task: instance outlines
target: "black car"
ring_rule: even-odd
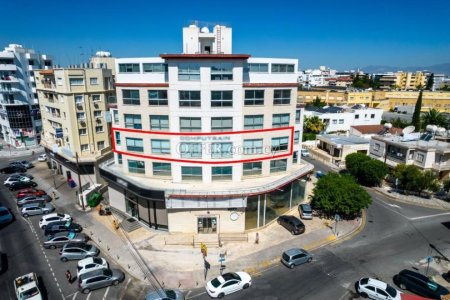
[[[301,234],[305,232],[305,225],[297,218],[293,216],[280,216],[277,220],[278,224],[282,225],[284,227],[294,235],[296,235]]]
[[[15,182],[10,185],[9,188],[11,191],[15,191],[20,189],[32,187],[36,187],[37,185],[37,183],[33,181],[26,181],[28,182],[18,181],[20,182]]]
[[[7,167],[0,169],[0,173],[6,174],[19,173],[24,173],[28,170],[26,168],[19,166],[7,166]]]
[[[433,299],[441,299],[441,295],[446,295],[450,293],[447,289],[426,277],[426,276],[416,272],[404,269],[398,274],[394,276],[393,281],[397,285],[402,289],[406,289],[415,293],[421,296]]]
[[[61,232],[69,231],[72,232],[81,232],[82,230],[82,226],[76,223],[69,222],[65,222],[62,224],[52,225],[53,223],[53,222],[46,226],[44,233],[44,235],[52,235]]]

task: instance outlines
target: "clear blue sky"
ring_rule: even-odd
[[[10,43],[19,43],[54,56],[55,62],[62,65],[79,63],[81,57],[88,58],[92,51],[108,50],[116,57],[156,56],[161,53],[179,53],[182,49],[182,27],[189,24],[189,20],[196,20],[229,23],[233,29],[233,53],[246,53],[261,57],[285,57],[300,58],[300,69],[325,65],[342,70],[370,65],[411,66],[424,66],[450,62],[450,1],[436,0],[419,1],[415,0],[373,1],[336,0],[260,1],[231,0],[221,1],[148,1],[52,0],[41,1],[26,0],[22,1],[3,1],[1,6],[2,24],[0,30],[0,48]]]

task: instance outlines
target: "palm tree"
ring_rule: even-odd
[[[422,115],[422,126],[425,127],[428,125],[436,125],[442,127],[447,128],[448,122],[447,118],[441,113],[435,109],[431,109],[431,110],[427,112]]]
[[[304,131],[307,132],[318,133],[322,131],[324,129],[325,125],[321,119],[317,116],[313,116],[311,117],[306,117],[304,123]]]

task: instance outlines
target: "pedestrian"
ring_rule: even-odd
[[[72,283],[72,276],[70,270],[67,270],[65,274],[67,279],[70,284]]]

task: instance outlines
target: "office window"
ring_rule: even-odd
[[[85,120],[85,113],[83,112],[78,112],[76,115],[78,120]]]
[[[339,124],[344,124],[344,119],[339,119]]]
[[[117,154],[118,162],[118,164],[122,164],[123,163],[123,159],[122,154]]]
[[[102,115],[102,111],[98,110],[95,110],[94,113],[94,117],[101,117]]]
[[[145,162],[143,161],[132,160],[128,160],[128,169],[130,173],[146,174],[145,173]]]
[[[283,151],[288,150],[289,140],[289,138],[287,137],[278,137],[276,138],[272,138],[271,147],[271,151],[274,152],[279,151]]]
[[[247,105],[264,105],[264,90],[245,90],[245,99],[244,104]]]
[[[332,122],[332,124],[337,124],[337,119],[333,119]]]
[[[170,140],[154,139],[151,140],[151,145],[152,153],[159,154],[170,154]]]
[[[140,105],[140,99],[139,90],[122,90],[123,104],[136,105]]]
[[[94,77],[90,78],[90,85],[98,85],[98,78]]]
[[[84,79],[82,78],[69,78],[69,82],[70,86],[80,86],[84,85]]]
[[[101,99],[100,95],[96,94],[97,95],[92,95],[92,101],[95,102],[101,101]]]
[[[371,119],[374,119],[375,118],[375,114],[371,114]]]
[[[249,140],[244,140],[243,147],[243,153],[246,154],[259,154],[263,153],[263,139],[247,139]]]
[[[233,92],[231,91],[211,91],[211,107],[232,107],[233,105]]]
[[[96,133],[100,133],[104,132],[104,127],[102,126],[95,126],[95,129]]]
[[[195,63],[180,63],[178,66],[178,80],[183,81],[199,81],[200,79],[200,65]]]
[[[185,117],[181,117],[180,120],[180,131],[183,132],[201,132],[201,118],[195,118]]]
[[[181,143],[179,148],[181,157],[184,158],[202,158],[202,143]]]
[[[179,91],[179,106],[182,107],[200,107],[201,105],[200,91]]]
[[[294,151],[292,157],[293,164],[294,163],[298,163],[298,151]]]
[[[232,167],[230,166],[221,166],[219,167],[212,167],[212,181],[221,180],[232,180]]]
[[[261,175],[262,173],[262,162],[251,162],[249,163],[244,163],[243,166],[243,176]]]
[[[119,73],[140,73],[140,67],[138,63],[130,63],[126,64],[119,64]]]
[[[150,90],[148,91],[149,105],[154,105],[159,106],[168,105],[168,101],[167,90]]]
[[[212,143],[211,146],[211,157],[214,158],[231,158],[232,156],[232,144],[231,142],[227,143]]]
[[[232,131],[233,129],[233,121],[232,117],[214,117],[212,118],[211,119],[211,131],[214,132],[221,132]]]
[[[294,73],[295,65],[293,64],[272,64],[271,67],[271,72],[274,73]]]
[[[104,149],[105,147],[105,142],[103,141],[98,141],[97,144],[97,149],[100,150]]]
[[[290,115],[288,114],[273,114],[272,123],[272,127],[274,128],[285,127],[289,126],[290,119]]]
[[[246,115],[248,116],[244,116],[244,129],[246,130],[255,129],[259,129],[263,128],[263,121],[264,115]]]
[[[143,144],[143,140],[139,138],[126,138],[126,142],[127,150],[130,151],[143,152],[144,149]]]
[[[274,97],[273,104],[275,105],[286,104],[290,104],[291,96],[291,90],[287,89],[285,90],[274,90]]]
[[[287,159],[282,159],[278,160],[274,160],[270,161],[270,173],[282,172],[286,171],[287,167]]]
[[[417,153],[417,161],[422,162],[424,161],[425,155],[421,153]]]
[[[120,145],[121,143],[121,137],[120,132],[116,131],[115,132],[115,140],[117,145]]]
[[[231,63],[216,63],[211,66],[211,80],[233,80],[233,64]]]
[[[131,128],[138,129],[142,129],[141,116],[142,115],[132,114],[124,114],[125,126],[125,128]]]
[[[154,162],[152,163],[153,171],[153,175],[156,176],[171,176],[171,163]]]
[[[156,73],[156,72],[160,73],[167,72],[167,64],[161,63],[143,63],[143,69],[144,73]]]
[[[295,121],[296,124],[300,124],[300,118],[301,114],[300,116],[301,111],[300,110],[296,110]]]
[[[62,78],[58,77],[57,80],[57,84],[58,86],[62,86],[63,85],[63,81]],[[37,80],[39,79],[37,78],[36,78]]]
[[[87,135],[87,131],[86,128],[82,128],[84,129],[79,129],[79,133],[80,137],[82,135]]]
[[[75,100],[75,103],[78,104],[82,104],[83,102],[83,95],[76,95],[74,96]]]
[[[119,115],[118,110],[114,109],[116,110],[112,110],[114,124],[117,124],[115,125],[119,124]]]
[[[376,143],[374,145],[374,151],[378,152],[380,148],[380,144]]]
[[[82,153],[84,151],[89,151],[89,145],[87,144],[82,144],[80,145]]]
[[[294,134],[294,144],[299,144],[300,136],[300,131],[295,131]]]
[[[182,180],[189,180],[198,181],[202,181],[202,167],[191,167],[183,166],[181,167],[182,175]]]
[[[169,119],[167,115],[150,115],[150,129],[153,130],[157,130],[168,131],[169,129]]]
[[[249,69],[249,72],[268,73],[268,64],[264,63],[249,63],[248,65]]]

